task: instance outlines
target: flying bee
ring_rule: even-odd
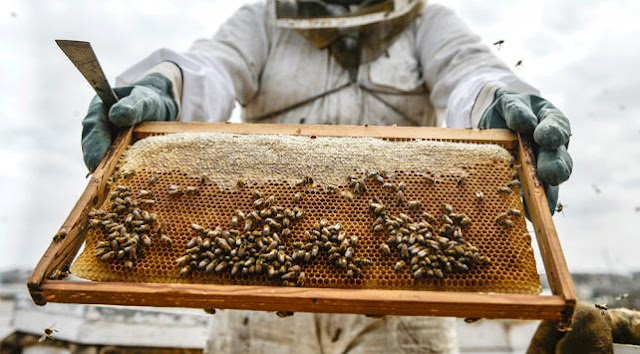
[[[601,311],[601,313],[604,317],[606,311],[608,310],[607,304],[595,304],[594,306]]]
[[[515,65],[516,68],[521,67],[523,64],[523,59],[522,59],[518,61],[517,62]]]
[[[566,206],[559,202],[558,203],[556,207],[556,212],[562,213],[564,215],[563,211],[565,207]],[[640,212],[640,207],[636,209],[636,210]]]
[[[54,340],[53,335],[54,333],[59,332],[58,329],[54,328],[54,327],[56,323],[54,322],[48,327],[43,330],[43,334],[42,335],[39,339],[38,342],[43,342],[47,339],[49,339]]]
[[[626,299],[630,296],[629,295],[628,293],[624,293],[620,295],[615,298],[616,301],[620,301],[624,299]]]
[[[289,317],[294,315],[294,312],[290,311],[277,311],[276,314],[279,318],[284,318]]]
[[[494,41],[493,46],[496,46],[499,51],[502,47],[502,46],[505,42],[505,40],[499,40],[495,42]]]

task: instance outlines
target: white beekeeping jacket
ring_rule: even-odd
[[[331,56],[327,50],[318,50],[294,30],[277,28],[272,24],[265,2],[243,6],[222,26],[212,39],[202,39],[195,42],[188,52],[180,53],[167,49],[160,49],[118,77],[118,84],[130,84],[149,72],[158,71],[172,79],[180,107],[180,121],[225,121],[229,119],[236,99],[243,108],[242,117],[245,122],[262,122],[328,124],[352,124],[430,126],[436,125],[436,109],[446,112],[447,126],[455,128],[476,127],[480,117],[493,98],[496,87],[503,86],[525,93],[537,93],[534,89],[514,75],[451,10],[439,5],[425,6],[422,13],[379,58],[359,68],[357,82],[339,91],[293,109],[286,110],[292,105],[349,83],[349,75]],[[165,62],[175,63],[179,68]]]
[[[537,93],[534,89],[516,77],[451,10],[439,5],[427,5],[421,14],[377,60],[360,66],[356,82],[350,84],[349,75],[326,50],[317,50],[294,30],[276,28],[271,22],[264,2],[241,7],[218,31],[213,38],[198,40],[185,54],[161,48],[117,78],[119,84],[130,84],[149,72],[160,72],[172,80],[175,95],[180,107],[179,120],[184,121],[225,121],[229,119],[236,100],[242,107],[242,119],[247,122],[428,126],[436,125],[436,111],[445,111],[447,126],[457,128],[475,128],[484,110],[491,102],[496,88],[502,86],[525,93]],[[313,352],[336,353],[372,353],[409,352],[456,353],[455,323],[451,319],[416,317],[389,317],[376,319],[353,315],[298,314],[282,320],[271,313],[239,311],[222,311],[215,315],[208,348],[211,353],[257,352],[302,353]],[[292,109],[286,108],[315,96],[348,84],[344,89]]]

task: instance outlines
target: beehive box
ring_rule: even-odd
[[[246,125],[150,124],[144,124],[122,136],[92,179],[89,189],[63,229],[68,235],[49,249],[58,248],[59,258],[48,260],[48,269],[36,268],[31,287],[36,302],[55,301],[214,308],[245,308],[267,310],[364,313],[369,314],[438,315],[466,317],[550,318],[568,320],[572,314],[573,292],[542,190],[535,178],[528,152],[513,134],[503,131],[461,131],[427,128]],[[206,273],[195,269],[182,277],[175,260],[185,254],[188,242],[195,236],[191,224],[229,229],[229,220],[236,209],[250,213],[255,190],[266,196],[274,195],[276,205],[304,210],[304,216],[290,227],[290,236],[283,238],[283,250],[292,255],[294,241],[305,241],[305,233],[325,218],[330,224],[339,223],[347,235],[359,238],[354,256],[371,260],[356,277],[332,265],[325,255],[302,265],[307,280],[296,287],[283,287],[282,280],[263,274]],[[441,227],[444,202],[468,216],[473,223],[463,231],[466,242],[490,260],[484,264],[474,264],[468,272],[450,271],[441,276],[415,278],[408,266],[394,272],[400,254],[384,255],[379,249],[388,237],[372,232],[375,216],[368,210],[372,198],[384,204],[390,216],[407,215],[418,221],[424,211],[438,218],[433,228]],[[122,185],[136,195],[142,190],[149,190],[156,201],[148,210],[158,216],[150,234],[151,244],[129,269],[122,260],[104,262],[94,255],[96,245],[106,237],[101,229],[86,229],[90,206],[106,211],[111,203],[107,196]],[[504,227],[495,222],[496,216],[508,209],[523,210],[518,187],[507,195],[495,192],[514,178],[514,173],[519,174],[555,296],[541,296],[529,233],[523,218],[513,217],[514,227]],[[398,195],[369,180],[365,193],[353,195],[347,177],[363,178],[372,171],[385,171],[384,183],[404,184],[405,204],[398,203]],[[39,279],[69,265],[86,238],[85,248],[71,268],[73,274],[93,281],[88,283]],[[194,193],[179,195],[168,193],[174,187],[197,187]],[[159,240],[159,225],[172,241],[170,247]],[[415,210],[408,207],[409,200],[422,203]],[[307,177],[313,177],[313,184],[300,184]],[[295,203],[296,192],[303,200]],[[175,134],[139,139],[169,133]],[[485,195],[480,201],[478,191]]]

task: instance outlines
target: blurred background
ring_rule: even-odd
[[[573,134],[569,149],[575,162],[572,178],[561,187],[560,198],[565,210],[554,217],[568,264],[572,273],[606,287],[603,276],[629,286],[640,269],[640,129],[640,40],[640,2],[632,0],[594,1],[562,0],[514,0],[510,1],[434,0],[454,8],[497,54],[521,76],[537,88],[571,119]],[[21,1],[3,0],[0,7],[0,272],[32,269],[88,182],[80,148],[81,121],[94,92],[53,42],[55,38],[91,41],[110,80],[160,46],[185,51],[196,38],[211,36],[223,21],[246,1],[196,0],[183,1],[139,0],[91,2],[76,0]],[[497,40],[504,40],[502,47],[492,46]]]

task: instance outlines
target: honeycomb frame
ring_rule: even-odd
[[[521,278],[514,282],[509,284],[512,288],[496,286],[487,282],[474,282],[467,286],[460,286],[459,283],[464,283],[464,275],[459,275],[442,280],[430,280],[418,282],[414,281],[410,276],[408,272],[395,277],[405,280],[402,283],[395,282],[394,275],[390,274],[380,277],[375,277],[365,272],[362,278],[351,279],[347,279],[342,276],[338,276],[335,283],[329,282],[325,284],[322,277],[310,272],[310,283],[306,286],[311,288],[326,287],[332,288],[339,287],[344,287],[352,289],[363,289],[378,290],[382,289],[397,290],[427,290],[440,292],[443,291],[454,291],[450,294],[455,295],[459,292],[467,291],[472,293],[485,292],[493,292],[529,294],[536,294],[539,288],[533,289],[530,282],[518,289],[518,283],[522,284]],[[512,154],[519,159],[522,152],[522,143],[505,133],[481,136],[478,134],[461,134],[458,132],[452,135],[443,134],[444,130],[435,130],[427,128],[413,128],[410,134],[406,134],[410,131],[397,128],[385,127],[375,127],[376,131],[372,134],[365,129],[359,128],[362,131],[355,131],[358,129],[347,129],[353,135],[369,136],[372,135],[385,138],[391,140],[401,140],[422,139],[432,140],[453,141],[460,141],[476,143],[481,143],[490,142],[499,144],[509,149]],[[251,280],[241,276],[239,281],[233,281],[227,277],[205,277],[197,274],[193,279],[186,279],[173,276],[166,279],[167,283],[175,284],[180,283],[187,287],[191,285],[198,288],[198,285],[193,283],[208,284],[214,279],[215,283],[220,284],[221,286],[234,285],[244,286],[249,285],[254,285],[271,287],[275,285],[266,281],[261,283],[251,282]],[[269,128],[276,129],[278,133],[288,133],[292,135],[322,135],[323,131],[327,127],[295,126],[285,127],[281,126],[269,125]],[[162,131],[168,128],[178,131],[184,130],[183,126],[171,126],[152,123],[137,128],[136,136],[139,138],[152,135],[160,135],[171,131]],[[267,130],[267,134],[270,134],[269,129],[258,129],[266,126],[258,127],[256,124],[249,128],[245,125],[240,125],[233,127],[230,125],[217,125],[214,131],[228,131],[242,134],[247,133],[257,133],[258,130]],[[204,225],[213,227],[215,223],[224,224],[228,222],[228,217],[238,204],[224,209],[226,212],[224,217],[222,216],[212,218],[213,222],[207,221],[208,217],[204,217],[197,220],[190,220],[187,222],[199,222]],[[147,282],[151,279],[142,277],[123,277],[121,273],[115,272],[116,276],[108,279],[100,278],[98,284],[105,280],[118,281],[125,284],[139,282]],[[445,177],[440,181],[441,193],[448,193],[452,190],[458,189],[456,177],[453,176]],[[517,220],[515,228],[516,228],[525,245],[530,242],[530,240],[524,224],[524,220]],[[498,225],[490,224],[492,220],[485,220],[474,224],[478,228],[481,226],[494,231],[498,234],[504,233]],[[238,191],[228,190],[203,190],[201,196],[210,196],[215,193],[232,195],[236,194],[233,198],[237,198]],[[373,221],[369,215],[353,215],[354,223],[360,223],[369,224]],[[417,177],[410,172],[408,176],[404,176],[404,172],[398,173],[408,185],[415,185]],[[520,248],[521,253],[514,257],[512,256],[511,264],[514,264],[517,257],[522,257],[523,249],[526,258],[531,254],[530,260],[533,260],[531,248]],[[509,198],[508,206],[522,209],[520,197]],[[364,248],[369,250],[372,254],[377,252],[377,247],[373,246],[372,241],[364,239]],[[311,223],[316,222],[319,215],[301,223],[300,230],[308,227]],[[346,135],[344,132],[329,129],[327,135],[333,136],[338,135]],[[179,229],[184,229],[183,225],[172,225],[170,222],[168,226],[170,232]],[[439,214],[435,205],[431,204],[425,208],[434,214]],[[389,261],[378,259],[373,262],[382,265],[385,267],[389,267]],[[570,305],[570,291],[565,291],[563,298],[569,300],[564,303]],[[566,318],[566,313],[571,313],[571,311],[566,311],[559,315],[554,312],[553,318],[563,317]],[[165,183],[161,178],[159,183],[158,195],[163,195],[160,192]],[[469,190],[473,191],[475,188],[473,179],[469,179]],[[485,193],[488,199],[501,197],[492,193]],[[241,197],[242,203],[247,204],[249,199],[247,195]],[[276,183],[266,189],[267,192],[278,188]],[[340,198],[340,193],[335,193],[327,198]],[[188,181],[190,177],[181,176],[189,182],[183,184],[194,184],[193,181]],[[327,264],[321,264],[320,268],[326,272]],[[206,130],[211,127],[205,127],[202,126],[193,128]],[[538,318],[544,314],[540,311],[538,315],[528,315]],[[113,171],[106,171],[104,178],[108,177]],[[144,171],[139,176],[140,180],[146,177]],[[467,198],[474,198],[473,193],[467,193]],[[124,183],[128,183],[127,180],[134,181],[135,175],[130,179],[123,180]],[[552,280],[553,285],[555,288],[559,282]],[[249,186],[248,189],[251,190],[255,187],[265,187],[263,186]],[[308,193],[323,193],[320,191],[314,191],[312,190]],[[174,259],[176,254],[171,253],[170,258]],[[508,259],[506,263],[498,262],[500,265],[509,264]],[[463,201],[463,203],[470,204],[474,204],[470,201]],[[527,188],[523,188],[526,196],[528,193]],[[76,249],[79,247],[76,240],[74,245]],[[185,224],[187,221],[181,219],[181,224]],[[104,196],[106,189],[103,184],[104,191],[101,193]],[[411,197],[411,189],[409,188],[408,196]],[[383,131],[388,136],[380,136]],[[109,167],[114,168],[113,161],[109,161],[112,163]],[[182,249],[183,246],[176,246],[176,249]],[[424,135],[425,131],[420,129],[425,129],[428,134]],[[334,220],[344,223],[344,220]],[[349,229],[348,221],[345,227]],[[91,239],[89,236],[88,242],[90,245]],[[482,243],[477,246],[482,249]],[[517,318],[522,316],[516,316],[508,318]],[[71,261],[67,255],[67,262]],[[470,232],[471,235],[478,230]],[[499,294],[503,297],[509,295]],[[308,132],[303,133],[303,130],[308,130]],[[522,177],[523,171],[519,171]],[[542,296],[534,296],[539,299]],[[497,209],[491,211],[493,214]],[[115,153],[111,158],[115,158]],[[362,200],[367,200],[367,198],[362,198]],[[552,316],[547,313],[547,317]],[[503,315],[495,317],[505,317]],[[135,183],[131,182],[133,187]],[[544,244],[540,247],[546,247]],[[441,315],[447,315],[445,312]],[[383,130],[391,130],[386,132]],[[419,134],[415,133],[419,130]],[[130,131],[129,134],[134,135]],[[433,138],[429,135],[437,137]],[[524,181],[526,186],[528,183]],[[289,203],[288,199],[285,203]],[[516,287],[516,291],[512,290]],[[181,242],[176,242],[177,245]],[[500,183],[508,181],[501,181]]]

